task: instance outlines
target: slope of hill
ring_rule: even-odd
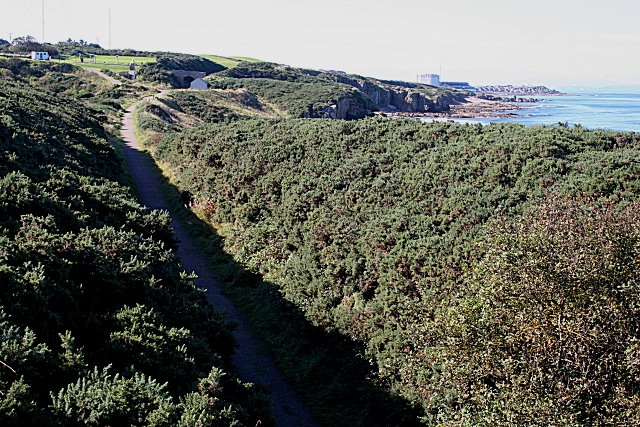
[[[203,92],[174,91],[141,107],[137,126],[149,132],[148,146],[180,191],[179,200],[207,223],[198,228],[204,247],[224,246],[215,253],[221,280],[254,321],[254,326],[322,424],[334,426],[513,426],[638,425],[640,410],[639,216],[640,135],[553,126],[427,124],[381,117],[347,121],[313,117],[360,119],[378,110],[446,108],[464,95],[422,85],[327,73],[273,64],[239,62],[236,67],[209,76],[214,90]],[[173,241],[166,214],[147,213],[120,184],[120,164],[106,141],[101,116],[90,105],[112,115],[147,89],[138,83],[113,88],[78,70],[38,64],[0,63],[0,73],[10,81],[0,81],[0,277],[0,328],[4,337],[0,351],[0,422],[4,425],[207,425],[270,425],[268,404],[262,394],[232,377],[227,363],[233,348],[231,329],[207,304],[172,256]]]
[[[637,134],[548,127],[527,127],[512,124],[468,126],[375,118],[349,122],[317,119],[250,119],[167,133],[155,148],[156,159],[167,166],[180,190],[191,195],[193,209],[224,235],[224,248],[249,271],[264,280],[229,276],[229,289],[244,300],[259,322],[272,324],[261,328],[267,341],[280,343],[274,350],[294,379],[320,376],[324,389],[332,389],[344,401],[350,400],[343,378],[321,376],[327,366],[349,366],[350,361],[323,352],[326,343],[311,328],[289,334],[298,313],[314,327],[367,343],[360,357],[373,362],[368,383],[384,386],[420,411],[422,421],[430,425],[449,425],[462,416],[467,425],[482,425],[483,418],[508,425],[508,419],[534,420],[539,414],[542,425],[569,425],[573,422],[623,422],[628,413],[638,410],[640,391],[629,356],[636,353],[633,302],[619,309],[624,323],[582,347],[576,361],[595,366],[599,357],[617,361],[606,377],[621,387],[615,393],[576,365],[552,366],[553,353],[537,359],[526,352],[493,349],[490,336],[475,341],[454,325],[476,328],[473,302],[474,288],[466,275],[485,253],[476,244],[486,225],[502,214],[516,219],[551,195],[578,197],[574,211],[600,209],[583,194],[626,203],[639,197],[640,138]],[[638,258],[635,231],[621,227],[617,232],[632,246],[620,256],[631,287],[620,301],[633,301],[640,295],[635,277]],[[394,425],[383,414],[391,409],[379,401],[374,411],[370,406],[357,421],[336,415],[327,425]],[[562,306],[567,316],[610,316],[610,299],[591,304],[587,313],[578,307],[586,302],[583,297]],[[494,351],[506,358],[512,353],[514,366],[495,365],[484,372],[477,364],[485,352]],[[273,285],[283,297],[285,314],[271,314],[272,306],[265,303]],[[544,379],[533,376],[538,362],[545,364]],[[504,373],[533,380],[515,385]],[[573,351],[570,341],[561,342],[556,351]],[[565,285],[578,288],[594,278],[581,279]],[[515,405],[528,388],[531,392],[526,404]],[[531,310],[546,310],[547,299],[536,306],[534,297]],[[602,284],[609,290],[623,282],[616,280]],[[574,392],[584,397],[566,404]],[[511,401],[511,407],[500,406],[500,399]],[[582,233],[581,229],[566,228],[568,233]],[[554,379],[567,385],[550,387]],[[464,373],[468,372],[471,383],[464,383]],[[562,326],[551,334],[563,334]],[[371,394],[357,398],[374,400]]]
[[[225,425],[272,425],[268,400],[250,385],[239,382],[229,370],[228,363],[234,348],[234,338],[221,313],[214,310],[173,256],[174,241],[167,213],[149,212],[134,200],[128,189],[120,184],[121,163],[107,140],[97,112],[71,98],[55,96],[18,82],[0,81],[0,266],[0,363],[0,425],[104,425],[161,426],[221,423]]]

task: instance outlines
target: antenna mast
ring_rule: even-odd
[[[45,41],[45,24],[44,15],[45,11],[44,6],[44,0],[42,0],[42,38],[41,43],[44,43]]]

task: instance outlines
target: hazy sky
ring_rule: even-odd
[[[337,69],[364,75],[413,81],[417,73],[438,73],[442,66],[442,79],[446,81],[467,81],[473,84],[542,84],[553,87],[570,84],[600,86],[610,84],[640,84],[640,0],[298,0],[202,0],[172,2],[144,0],[45,0],[45,39],[49,42],[71,39],[82,39],[109,47],[109,6],[112,18],[111,47],[244,56],[309,68]],[[29,34],[42,39],[42,0],[0,0],[0,39]]]

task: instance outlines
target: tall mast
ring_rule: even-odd
[[[42,36],[41,43],[44,43],[45,41],[45,21],[44,16],[45,12],[44,5],[44,0],[42,0]]]

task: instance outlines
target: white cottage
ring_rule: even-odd
[[[208,83],[201,78],[196,78],[198,79],[193,80],[190,85],[190,89],[197,90],[207,90],[208,88]]]
[[[31,59],[34,60],[49,60],[49,56],[48,52],[40,52],[32,51],[31,54]]]

